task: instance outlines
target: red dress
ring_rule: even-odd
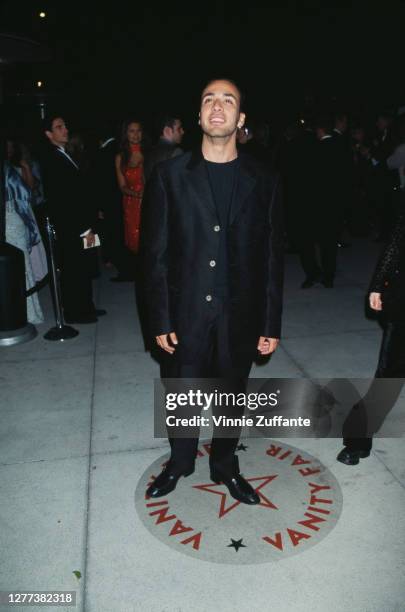
[[[144,182],[143,163],[141,162],[138,166],[134,167],[127,165],[123,173],[126,180],[126,186],[134,192],[132,196],[126,195],[123,196],[123,210],[125,234],[125,244],[132,252],[137,253],[139,249],[139,237],[141,213],[141,206],[144,187]],[[130,145],[131,153],[140,152],[141,148],[140,144]]]

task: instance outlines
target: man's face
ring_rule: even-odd
[[[182,140],[184,133],[184,131],[181,120],[177,119],[176,119],[172,128],[169,128],[171,137],[171,140],[173,143],[180,144]]]
[[[69,135],[68,130],[63,119],[61,118],[55,118],[52,123],[52,127],[51,131],[45,131],[46,135],[53,144],[57,146],[63,146],[67,144]]]
[[[245,114],[240,112],[240,95],[237,88],[231,83],[227,81],[220,80],[211,82],[205,89],[202,94],[200,112],[200,123],[204,134],[214,138],[224,138],[236,133],[237,127],[242,127],[245,119]]]

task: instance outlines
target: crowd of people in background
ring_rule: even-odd
[[[299,126],[287,132],[285,141],[279,152],[278,165],[284,180],[284,187],[287,235],[290,249],[299,254],[305,276],[302,285],[305,290],[319,281],[329,288],[333,287],[336,270],[336,256],[337,248],[350,245],[346,242],[348,236],[372,236],[375,241],[386,241],[403,206],[402,198],[405,167],[405,115],[398,117],[395,123],[392,116],[383,113],[378,116],[373,134],[368,134],[364,126],[358,123],[351,124],[347,113],[337,113],[333,116],[325,114],[302,119]],[[320,256],[318,262],[317,249]]]
[[[34,323],[42,323],[43,317],[36,290],[47,276],[45,217],[49,215],[56,231],[64,315],[67,323],[94,323],[107,312],[95,307],[92,294],[92,279],[97,276],[100,259],[106,267],[116,272],[111,282],[133,282],[136,278],[142,228],[141,221],[145,187],[156,163],[183,154],[182,142],[185,132],[181,116],[166,113],[157,119],[155,141],[152,146],[139,117],[132,117],[123,122],[119,137],[113,122],[100,128],[97,147],[90,150],[83,134],[69,130],[64,116],[50,113],[43,123],[42,135],[44,143],[41,154],[33,155],[34,148],[12,135],[8,138],[5,164],[6,200],[6,240],[25,252],[28,319]],[[334,286],[338,248],[350,247],[351,237],[367,237],[371,240],[386,241],[404,207],[405,169],[405,115],[379,114],[371,130],[345,112],[327,113],[305,113],[285,130],[281,138],[273,139],[269,123],[249,121],[237,133],[239,152],[252,156],[277,170],[282,177],[287,251],[298,254],[303,271],[302,289],[309,289],[319,283],[328,289]]]

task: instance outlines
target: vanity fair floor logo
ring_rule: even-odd
[[[205,561],[234,564],[254,564],[278,561],[305,551],[320,542],[335,526],[342,508],[342,496],[340,488],[333,474],[314,457],[305,452],[281,442],[263,439],[249,439],[239,443],[238,452],[241,472],[259,494],[260,504],[252,506],[242,504],[233,498],[223,484],[214,484],[209,477],[210,444],[200,443],[195,473],[188,477],[180,479],[174,492],[164,498],[150,499],[145,496],[146,488],[160,472],[167,459],[167,455],[155,461],[139,480],[135,495],[135,503],[137,511],[146,528],[156,537],[179,552]]]

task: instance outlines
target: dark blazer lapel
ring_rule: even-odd
[[[55,148],[55,152],[57,156],[63,159],[66,167],[68,167],[73,168],[76,172],[79,170],[78,166],[73,163],[61,150],[56,147]]]
[[[211,187],[209,181],[207,169],[205,165],[201,150],[194,150],[191,155],[190,161],[188,163],[187,167],[189,171],[190,184],[198,199],[200,201],[217,217],[217,213],[216,206],[214,201]]]
[[[229,223],[232,224],[247,198],[253,190],[256,184],[257,180],[244,155],[239,155],[240,161],[240,170],[239,175],[237,178],[234,195],[232,201],[229,219]]]

